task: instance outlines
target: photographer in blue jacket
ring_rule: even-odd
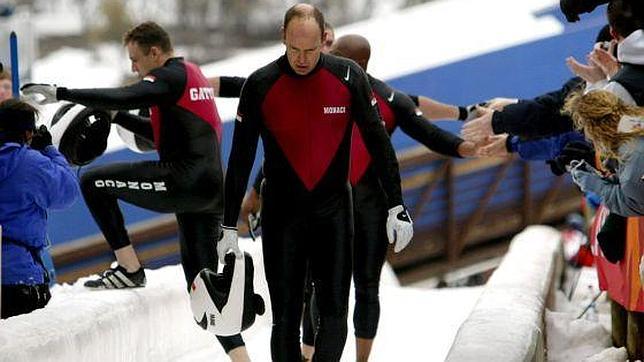
[[[40,254],[46,244],[47,209],[60,209],[70,206],[79,195],[78,179],[63,156],[52,144],[51,135],[43,125],[36,131],[35,123],[37,110],[29,104],[17,99],[10,99],[0,103],[0,226],[2,226],[2,257],[1,261],[2,293],[1,318],[7,318],[17,315],[24,314],[45,306],[50,298],[47,273],[43,265]]]

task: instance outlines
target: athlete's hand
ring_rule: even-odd
[[[230,250],[234,253],[236,258],[242,258],[243,254],[239,248],[238,243],[238,238],[237,229],[235,228],[224,226],[222,224],[221,228],[222,228],[220,236],[216,246],[218,255],[219,261],[222,265],[225,264],[225,256]]]
[[[57,96],[57,85],[28,83],[21,87],[22,94],[33,99],[37,103],[41,105],[47,104],[54,103],[58,101]]]
[[[458,146],[457,151],[460,156],[464,158],[473,157],[477,156],[478,154],[479,148],[480,146],[472,142],[468,141],[464,141]]]
[[[259,223],[257,222],[259,219],[259,215],[261,208],[261,200],[258,194],[253,187],[244,197],[241,207],[240,215],[241,221],[248,229],[253,238],[253,231],[259,227]]]
[[[397,253],[404,249],[410,242],[413,236],[413,222],[408,212],[404,206],[399,205],[388,210],[388,216],[386,224],[387,236],[390,244],[394,244],[394,251]]]

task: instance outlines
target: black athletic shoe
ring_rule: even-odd
[[[115,267],[112,267],[101,274],[97,279],[86,281],[83,286],[92,289],[119,289],[145,287],[146,282],[146,278],[143,266],[133,273],[128,273],[125,268],[117,264]]]

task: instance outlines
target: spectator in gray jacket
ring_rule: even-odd
[[[577,127],[583,131],[588,139],[592,141],[597,149],[606,157],[616,159],[619,163],[615,174],[607,176],[601,174],[586,162],[577,162],[573,165],[571,173],[576,184],[584,191],[591,191],[601,196],[603,202],[612,212],[622,216],[644,216],[644,108],[628,105],[617,96],[610,92],[602,90],[598,90],[582,94],[575,94],[567,100],[564,111],[571,115]],[[634,125],[629,129],[617,129],[624,117],[632,118],[629,124]]]

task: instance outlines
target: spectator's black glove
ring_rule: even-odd
[[[625,251],[627,222],[627,218],[610,212],[597,235],[597,241],[606,259],[612,263],[616,263],[623,259]]]
[[[52,145],[52,136],[45,125],[41,125],[33,135],[31,141],[30,145],[32,149],[39,150],[44,150],[47,146]]]
[[[579,161],[584,160],[592,166],[595,162],[595,153],[593,148],[589,143],[582,141],[571,141],[564,147],[560,154],[553,159],[546,162],[550,165],[552,173],[558,176],[562,175],[567,172],[566,168],[574,159]]]
[[[609,2],[609,0],[560,0],[560,8],[562,12],[566,17],[569,22],[575,22],[580,20],[579,15],[583,13],[588,13],[592,11],[599,5],[604,4]]]

